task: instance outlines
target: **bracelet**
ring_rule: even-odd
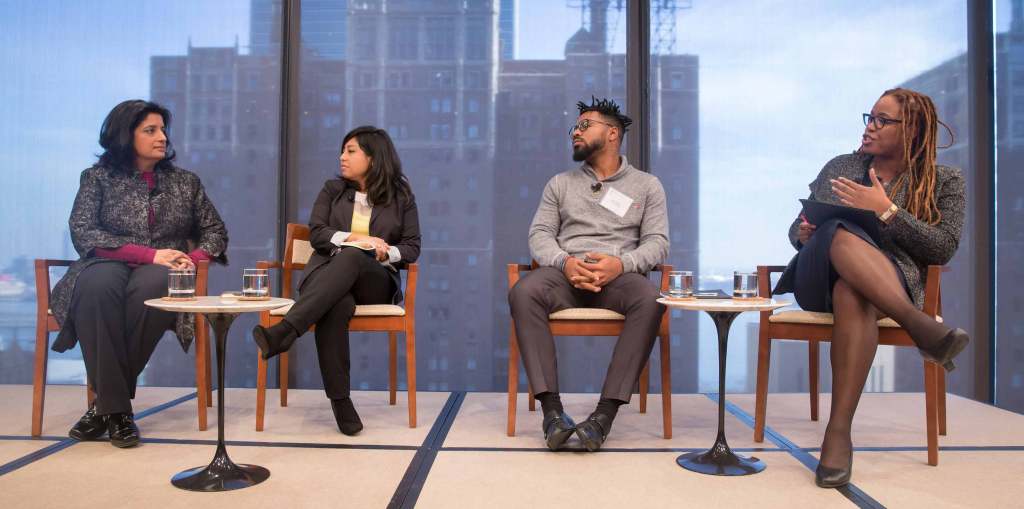
[[[879,216],[879,219],[884,223],[888,224],[893,217],[895,216],[899,209],[899,207],[893,202],[888,209]]]

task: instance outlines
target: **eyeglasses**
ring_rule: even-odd
[[[874,125],[876,129],[881,129],[891,124],[898,124],[902,123],[902,120],[876,116],[874,116],[868,113],[863,113],[863,119],[865,126],[872,124]]]
[[[577,130],[581,133],[585,132],[590,126],[594,123],[602,124],[611,127],[618,127],[613,124],[597,120],[589,119],[584,119],[575,124],[570,127],[570,137],[572,138],[574,134]]]

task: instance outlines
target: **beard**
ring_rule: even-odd
[[[599,140],[593,144],[589,144],[585,141],[581,141],[580,146],[573,145],[573,152],[572,159],[577,162],[581,162],[588,159],[597,151],[603,147],[603,141]]]

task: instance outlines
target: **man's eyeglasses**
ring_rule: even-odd
[[[876,129],[881,129],[891,124],[897,124],[902,123],[902,120],[876,116],[874,116],[868,113],[863,113],[863,121],[865,126],[872,124],[874,125]]]
[[[597,120],[588,119],[584,119],[570,127],[570,137],[572,138],[577,130],[581,133],[585,132],[590,126],[594,123],[602,124],[611,127],[618,127],[613,124]]]

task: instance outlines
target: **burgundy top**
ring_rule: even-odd
[[[95,254],[104,258],[123,261],[130,264],[137,265],[152,264],[157,250],[146,246],[135,244],[126,244],[118,248],[112,249],[98,248],[94,249]],[[201,261],[208,261],[213,258],[204,250],[198,248],[187,254],[195,264]],[[152,191],[156,185],[154,172],[142,172],[141,176],[146,181],[148,189]],[[148,224],[152,227],[155,222],[154,209],[150,205],[148,217]]]

